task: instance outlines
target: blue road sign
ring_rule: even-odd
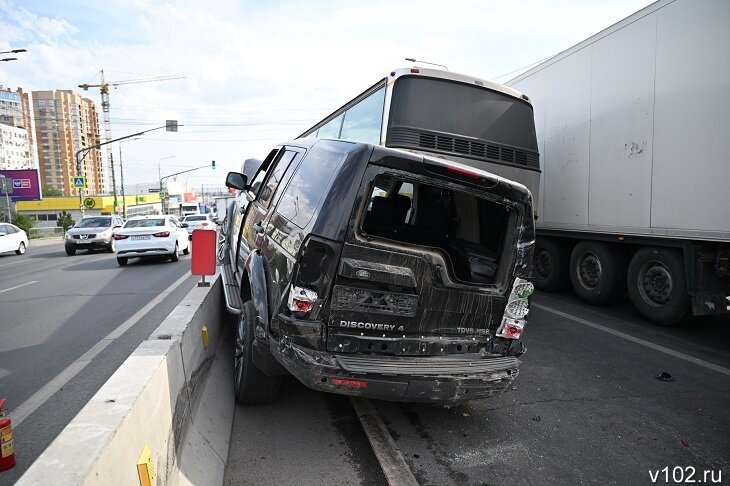
[[[76,188],[82,188],[86,187],[86,178],[82,176],[75,176],[73,179],[73,186]]]

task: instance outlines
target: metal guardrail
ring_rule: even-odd
[[[49,237],[63,237],[64,231],[62,227],[54,226],[56,227],[36,227],[30,228],[28,236],[31,239],[35,239]]]

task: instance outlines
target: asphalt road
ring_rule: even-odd
[[[24,256],[0,254],[0,398],[6,398],[10,415],[21,414],[14,424],[14,437],[17,466],[0,474],[0,484],[12,484],[28,467],[140,343],[149,336],[195,284],[196,276],[183,277],[190,272],[190,257],[181,255],[180,262],[130,260],[128,267],[118,267],[114,254],[82,251],[73,257],[66,256],[61,242],[45,246],[31,246]],[[160,301],[138,320],[129,318],[155,299]],[[169,287],[181,278],[180,284],[174,290]]]
[[[499,397],[450,407],[373,402],[416,479],[421,485],[666,484],[712,484],[712,479],[730,483],[730,318],[688,319],[684,325],[668,329],[642,322],[626,302],[603,308],[585,306],[568,293],[535,295],[525,339],[528,348],[515,387]],[[278,401],[271,407],[237,407],[225,484],[275,485],[386,484],[372,450],[362,445],[365,436],[347,399],[311,391],[291,378],[286,381]],[[663,372],[670,374],[673,382],[655,378]]]

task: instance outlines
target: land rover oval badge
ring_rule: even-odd
[[[370,277],[370,273],[366,270],[361,270],[358,270],[355,272],[355,276],[360,279],[369,279]]]

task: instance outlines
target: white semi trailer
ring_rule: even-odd
[[[552,291],[569,282],[584,301],[601,305],[628,292],[636,309],[646,319],[666,326],[677,322],[690,310],[695,316],[730,312],[730,59],[730,0],[660,0],[506,83],[528,95],[533,102],[542,173],[539,195],[535,274],[537,287]]]

